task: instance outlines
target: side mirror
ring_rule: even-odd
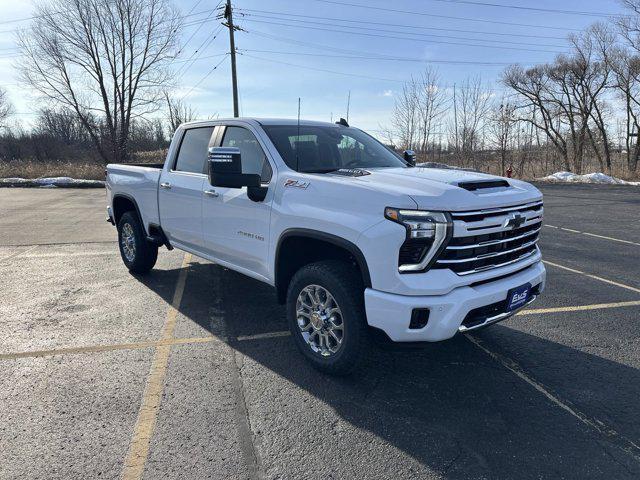
[[[260,175],[242,173],[241,153],[239,149],[235,147],[213,147],[209,148],[208,159],[208,167],[209,183],[213,186],[232,188],[253,187],[260,187]]]
[[[404,159],[409,165],[414,166],[416,165],[416,155],[414,151],[412,150],[405,150],[403,153]]]
[[[210,147],[208,153],[208,173],[210,185],[214,186],[230,188],[238,188],[247,187],[247,195],[249,199],[255,202],[260,202],[265,199],[268,189],[261,185],[261,176],[257,174],[242,173],[241,153],[238,147]]]

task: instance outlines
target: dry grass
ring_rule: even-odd
[[[32,160],[4,160],[0,159],[0,178],[18,177],[23,178],[68,177],[79,179],[100,180],[104,180],[105,176],[105,165],[99,162],[93,161],[75,161],[71,162],[65,161],[52,161],[44,162]],[[132,156],[131,163],[163,163],[166,157],[167,150],[161,149],[160,150],[141,152],[135,152]]]
[[[16,177],[23,178],[67,177],[81,179],[100,180],[104,180],[105,176],[104,172],[105,167],[102,163],[88,162],[41,162],[30,160],[14,160],[8,161],[0,160],[0,178]]]

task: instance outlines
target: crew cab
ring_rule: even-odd
[[[285,305],[288,325],[297,347],[314,366],[329,373],[347,373],[357,364],[373,331],[395,342],[436,342],[504,320],[534,300],[545,288],[545,272],[537,242],[543,219],[542,195],[534,186],[521,181],[462,170],[416,166],[412,153],[397,154],[371,136],[343,121],[332,123],[278,119],[235,118],[186,123],[176,129],[164,165],[107,165],[108,220],[117,226],[121,258],[129,270],[139,275],[149,272],[155,264],[159,246],[183,250],[274,286],[277,300]]]

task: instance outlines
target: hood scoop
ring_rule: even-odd
[[[479,190],[501,188],[509,188],[510,184],[505,180],[490,180],[486,181],[475,181],[461,182],[457,184],[457,186],[466,190],[474,192]]]

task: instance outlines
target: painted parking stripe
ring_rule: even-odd
[[[619,433],[613,428],[600,420],[588,416],[576,408],[569,405],[558,396],[553,393],[541,383],[529,376],[519,364],[513,360],[488,348],[486,344],[473,335],[467,335],[466,338],[492,358],[516,375],[546,397],[551,402],[571,415],[588,427],[603,435],[619,448],[633,457],[636,461],[640,461],[640,446],[632,440]]]
[[[631,245],[640,246],[640,243],[635,242],[616,238],[582,231],[551,225],[545,225],[545,227],[556,229],[572,233],[580,234],[588,236],[607,240]]]
[[[585,276],[605,283],[629,290],[640,294],[640,289],[624,284],[595,275],[576,269],[561,265],[547,260],[542,260],[545,264]]]
[[[606,303],[600,304],[596,304],[573,306],[559,307],[549,308],[529,309],[518,312],[518,315],[544,314],[549,313],[571,312],[618,308],[637,306],[640,306],[640,301],[628,301],[626,302]]]
[[[0,353],[0,360],[10,360],[24,358],[34,358],[67,355],[95,353],[123,350],[131,350],[157,347],[207,343],[225,340],[215,336],[202,337],[172,338],[153,341],[100,345],[92,345],[80,347],[72,347],[8,353]],[[529,309],[518,312],[517,315],[530,315],[609,309],[640,306],[640,301],[628,301],[623,302],[547,308]],[[236,337],[236,341],[252,341],[266,339],[286,337],[290,335],[290,331],[275,331]]]
[[[137,480],[142,478],[149,451],[150,442],[155,426],[161,402],[171,346],[170,344],[157,346],[147,380],[133,435],[129,447],[128,453],[122,471],[122,479],[127,480]],[[161,340],[169,340],[173,338],[177,317],[185,286],[191,254],[185,254],[171,305],[168,312],[161,334]]]
[[[219,340],[215,337],[210,336],[206,337],[199,337],[179,338],[164,340],[104,345],[93,345],[81,347],[58,348],[54,349],[8,353],[0,353],[0,360],[10,360],[24,358],[35,358],[55,356],[106,352],[124,350],[132,350],[143,349],[167,345],[172,346],[190,344],[209,343]]]

